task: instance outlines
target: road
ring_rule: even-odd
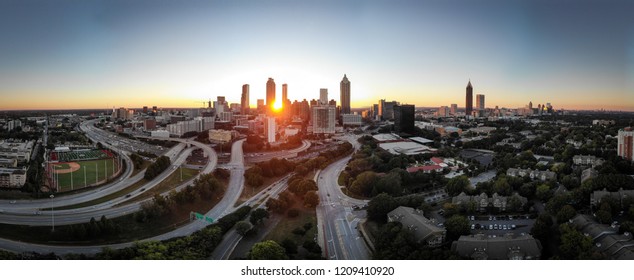
[[[339,174],[345,167],[350,157],[346,157],[327,167],[319,173],[317,181],[319,188],[320,205],[317,208],[318,230],[318,240],[327,259],[348,260],[362,260],[370,258],[369,251],[359,233],[356,229],[360,220],[365,219],[365,211],[353,211],[352,206],[354,205],[363,206],[367,201],[348,197],[343,194],[337,181]]]
[[[264,208],[268,199],[275,198],[288,187],[288,181],[293,174],[293,172],[283,177],[255,195],[240,205],[237,206],[236,209],[244,206],[256,206],[255,209],[260,208]],[[226,233],[222,241],[214,251],[210,259],[223,260],[229,259],[230,256],[235,248],[243,237],[234,230],[231,230]]]
[[[302,145],[299,147],[294,149],[283,151],[278,151],[272,152],[262,153],[258,155],[257,153],[248,154],[246,160],[250,163],[254,163],[266,161],[271,159],[276,158],[280,159],[285,158],[287,159],[297,157],[298,153],[302,151],[306,150],[311,147],[311,142],[307,140],[302,140]]]
[[[237,200],[242,190],[243,182],[244,167],[243,163],[242,144],[243,140],[235,142],[232,148],[232,159],[230,163],[233,167],[228,189],[222,200],[205,215],[219,218],[229,212],[227,211]],[[134,242],[107,245],[85,246],[54,246],[38,244],[34,244],[0,238],[0,248],[10,251],[16,252],[31,251],[44,254],[52,252],[61,255],[70,253],[79,254],[94,254],[100,252],[102,247],[109,247],[115,249],[132,246]],[[156,240],[163,240],[179,236],[188,235],[207,225],[205,222],[195,221],[173,231],[143,240],[143,241]],[[187,139],[169,139],[171,140],[194,145],[204,150],[209,156],[209,161],[200,174],[211,173],[217,165],[217,154],[207,145]],[[102,209],[92,212],[82,213],[82,215],[100,217],[102,214],[108,216],[123,213],[130,213],[139,209],[140,202],[113,208]],[[185,187],[187,183],[179,185],[178,189]],[[59,217],[55,216],[55,223],[58,224]],[[62,217],[60,222],[65,222]]]
[[[193,147],[181,152],[173,165],[153,179],[148,182],[141,187],[141,191],[136,191],[128,197],[123,197],[115,198],[103,203],[91,206],[76,209],[58,210],[53,209],[56,225],[61,225],[83,223],[87,222],[93,217],[98,219],[103,215],[110,219],[128,214],[138,210],[142,202],[137,202],[127,206],[115,207],[114,206],[125,201],[130,200],[157,186],[159,184],[173,173],[178,171],[177,167],[184,162],[189,154],[194,149]],[[0,223],[9,224],[39,226],[47,226],[52,224],[52,215],[50,210],[51,204],[56,204],[52,200],[43,210],[36,212],[40,214],[34,215],[34,210],[26,210],[29,212],[18,212],[14,210],[11,212],[6,211],[0,215]]]

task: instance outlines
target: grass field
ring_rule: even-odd
[[[110,176],[118,170],[118,164],[117,160],[109,159],[105,159],[103,160],[81,161],[75,163],[80,164],[80,169],[76,170],[75,172],[63,174],[51,174],[51,176],[56,176],[59,181],[59,187],[58,192],[68,191],[86,187],[97,182],[104,180],[106,176]],[[53,169],[66,169],[70,166],[67,163],[54,165],[59,167]],[[71,186],[71,179],[72,181],[72,189]],[[113,166],[113,161],[114,163],[114,169]]]

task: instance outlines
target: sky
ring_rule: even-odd
[[[345,73],[351,82],[352,108],[369,107],[380,99],[393,100],[422,107],[448,106],[453,103],[464,108],[466,83],[471,80],[475,94],[484,94],[486,107],[523,108],[530,100],[535,105],[549,102],[557,109],[598,109],[634,111],[634,1],[541,0],[537,1],[494,0],[340,1],[182,1],[0,0],[0,110],[35,109],[70,109],[155,106],[164,107],[201,107],[203,102],[224,95],[229,102],[239,103],[242,85],[250,84],[250,102],[253,108],[257,99],[265,99],[265,87],[269,76],[275,80],[279,99],[283,82],[288,84],[288,95],[290,100],[319,99],[319,88],[327,88],[331,99],[339,100],[339,84]]]

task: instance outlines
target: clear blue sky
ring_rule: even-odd
[[[288,83],[290,100],[319,98],[319,88],[328,88],[330,97],[339,100],[339,82],[346,73],[352,84],[352,107],[368,106],[382,98],[422,106],[463,105],[466,82],[471,78],[475,93],[486,94],[486,107],[520,107],[531,101],[535,104],[550,102],[557,108],[578,109],[602,108],[634,111],[634,1],[545,1],[482,0],[354,1],[102,1],[79,0],[67,1],[1,0],[0,8],[0,109],[89,108],[158,106],[163,107],[193,107],[222,94],[231,102],[239,102],[242,83],[251,85],[251,105],[264,98],[267,78],[274,78],[281,96],[281,83]]]

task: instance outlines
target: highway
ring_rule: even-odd
[[[61,225],[83,223],[87,222],[93,217],[97,219],[104,215],[109,219],[128,214],[140,209],[140,206],[143,201],[120,207],[112,207],[127,200],[131,200],[156,186],[172,174],[178,170],[177,166],[184,163],[189,153],[195,148],[191,147],[180,153],[173,165],[153,179],[141,187],[141,191],[132,192],[130,197],[121,197],[99,204],[82,208],[63,210],[53,210],[55,218],[55,225]],[[0,223],[9,224],[39,226],[47,226],[52,224],[51,211],[49,210],[54,201],[50,201],[41,211],[31,209],[26,212],[6,212],[0,215]],[[38,211],[37,215],[32,211]]]
[[[248,154],[246,160],[250,163],[254,163],[266,161],[271,159],[276,158],[280,159],[285,158],[287,159],[297,157],[298,153],[302,151],[306,150],[311,147],[311,142],[307,140],[302,140],[302,145],[299,147],[294,149],[288,150],[279,151],[262,153],[258,154],[259,153],[254,153]]]
[[[114,217],[131,213],[140,209],[141,202],[113,207],[121,201],[109,201],[99,206],[69,210],[68,216],[55,211],[55,224],[64,224],[76,219],[87,221],[92,217],[98,218],[104,215],[108,217]],[[235,142],[232,148],[232,159],[230,163],[233,167],[231,171],[232,174],[227,192],[222,201],[207,214],[208,216],[215,215],[222,216],[230,211],[225,210],[235,204],[242,190],[244,169],[243,164],[242,141]],[[59,254],[76,253],[93,254],[99,252],[104,245],[90,246],[52,246],[37,244],[31,244],[12,240],[0,239],[0,248],[14,252],[31,251],[45,254],[51,252]],[[181,150],[184,145],[194,145],[202,149],[209,156],[209,161],[200,174],[211,173],[217,166],[217,155],[213,149],[207,145],[187,139],[170,139],[169,140],[181,142],[178,146]],[[165,234],[147,239],[145,240],[162,240],[190,234],[207,225],[197,221]],[[19,220],[25,220],[29,223],[39,223],[41,219],[46,220],[45,225],[52,225],[48,211],[41,211],[41,215],[32,215],[28,216],[20,215]],[[174,167],[178,166],[178,162],[185,160],[193,147],[180,154],[177,150],[172,150],[166,153],[172,157],[180,155]],[[124,243],[118,244],[106,245],[112,248],[121,248],[130,246],[134,243]],[[51,200],[41,200],[44,206],[39,208],[50,207]],[[99,197],[105,194],[105,188],[100,188],[93,193],[99,193]],[[179,190],[187,186],[190,182],[184,182],[175,189]],[[168,172],[174,172],[179,169],[172,168],[161,175],[169,176]],[[0,215],[0,217],[6,218],[12,215]],[[18,203],[5,202],[9,205],[14,205]],[[158,177],[156,182],[163,181]],[[39,200],[33,200],[38,204]],[[168,191],[162,194],[167,195]]]
[[[247,205],[255,207],[254,209],[260,208],[264,208],[268,199],[273,198],[277,198],[280,193],[288,187],[288,181],[293,174],[293,172],[283,177],[258,193],[251,197],[251,198],[235,208],[236,209]],[[223,260],[229,259],[230,256],[235,248],[243,237],[233,229],[226,233],[222,241],[214,251],[210,259]]]
[[[365,210],[353,210],[351,206],[356,205],[360,207],[367,204],[368,200],[360,200],[349,197],[342,193],[341,188],[338,183],[339,174],[344,170],[351,156],[348,156],[330,165],[318,174],[317,182],[319,189],[320,204],[317,208],[318,232],[318,241],[326,259],[347,260],[359,260],[370,259],[371,255],[357,229],[359,222],[364,219],[366,215]],[[347,135],[338,138],[350,142],[357,151],[361,145],[357,142],[358,137],[353,135]]]

